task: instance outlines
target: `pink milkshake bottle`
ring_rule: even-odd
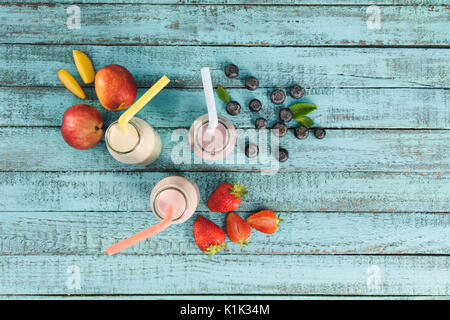
[[[152,210],[160,222],[142,231],[108,247],[106,251],[109,256],[114,255],[134,245],[163,231],[173,224],[178,224],[186,221],[193,215],[199,203],[200,195],[198,187],[193,181],[181,176],[170,176],[159,181],[152,190],[150,197],[150,202]]]
[[[186,221],[194,214],[200,200],[200,194],[199,189],[196,183],[182,176],[170,176],[158,182],[153,189],[150,196],[150,204],[153,212],[158,219],[162,220],[165,218],[170,206],[173,210],[171,219],[173,224],[178,224]]]
[[[236,130],[233,124],[226,118],[217,114],[211,78],[209,68],[202,68],[201,71],[204,90],[208,113],[199,117],[190,127],[189,140],[191,147],[196,155],[203,159],[213,161],[223,159],[233,151],[236,141]]]

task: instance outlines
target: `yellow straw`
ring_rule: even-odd
[[[129,108],[121,115],[118,121],[119,127],[123,135],[126,135],[128,132],[128,123],[147,103],[167,85],[171,80],[166,76],[164,76],[160,79],[146,92]]]

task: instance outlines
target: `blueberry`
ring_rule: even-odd
[[[236,65],[232,64],[230,64],[225,67],[225,75],[229,78],[234,78],[238,77],[239,73],[239,69]]]
[[[259,150],[258,146],[252,143],[247,143],[245,147],[245,153],[247,157],[252,158],[256,157],[258,155],[259,151]]]
[[[226,110],[230,115],[235,116],[239,114],[241,110],[241,107],[239,103],[235,101],[230,101],[226,106]]]
[[[314,130],[314,134],[316,138],[321,139],[325,138],[326,132],[324,129],[320,128],[315,128]]]
[[[255,128],[258,129],[266,129],[268,126],[267,120],[263,118],[258,118],[257,120],[256,118],[255,124]]]
[[[262,106],[261,102],[257,99],[254,99],[250,101],[249,105],[249,109],[253,112],[259,112],[261,110]]]
[[[280,149],[276,150],[274,154],[276,159],[280,162],[284,162],[288,160],[289,155],[287,150],[283,148],[278,148]]]
[[[292,111],[288,108],[280,108],[279,115],[280,120],[286,123],[292,120],[293,116],[293,115]]]
[[[290,88],[290,94],[292,98],[299,99],[305,94],[305,90],[300,86],[299,85],[295,85]]]
[[[250,77],[245,80],[245,86],[247,89],[252,91],[257,89],[259,86],[259,80],[254,77]]]
[[[278,105],[283,103],[285,100],[286,96],[284,92],[284,91],[277,89],[271,92],[270,98],[273,103]]]
[[[295,128],[294,133],[297,138],[301,140],[303,140],[307,138],[309,134],[309,129],[304,126],[297,126],[299,127]]]
[[[277,122],[272,128],[272,132],[275,136],[280,137],[281,137],[285,136],[288,130],[287,126],[284,124],[280,122]]]

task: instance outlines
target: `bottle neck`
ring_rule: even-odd
[[[175,223],[182,219],[188,209],[189,205],[189,201],[185,191],[178,187],[169,185],[164,187],[157,191],[154,197],[151,205],[154,212],[160,219],[164,219],[165,215],[170,205],[173,210],[173,216],[172,221]]]
[[[117,120],[109,126],[106,132],[105,136],[105,140],[108,147],[114,152],[118,154],[128,154],[134,151],[137,147],[141,141],[142,134],[140,129],[137,123],[132,120],[130,120],[128,124],[129,131],[127,135],[123,135],[120,130],[119,124]]]

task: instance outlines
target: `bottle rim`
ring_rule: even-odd
[[[163,220],[164,218],[163,214],[162,213],[159,209],[156,203],[158,199],[162,192],[169,190],[173,190],[177,191],[182,195],[185,202],[184,210],[183,211],[176,219],[172,219],[172,222],[176,222],[182,219],[188,209],[189,202],[186,193],[182,189],[174,185],[166,185],[157,191],[153,199],[153,202],[151,203],[152,209],[154,213],[159,219]]]
[[[115,153],[123,155],[128,154],[132,152],[140,145],[141,141],[141,133],[136,123],[135,124],[132,119],[128,122],[135,128],[138,135],[138,140],[134,146],[130,150],[126,151],[119,151],[113,148],[109,142],[110,138],[109,137],[111,128],[115,125],[118,125],[118,121],[116,120],[108,126],[108,127],[105,134],[105,140],[107,147],[111,149]]]
[[[226,135],[226,140],[224,144],[221,149],[210,151],[206,150],[202,145],[201,141],[199,141],[199,132],[203,127],[203,126],[208,124],[210,122],[206,114],[198,119],[195,120],[193,124],[193,136],[192,134],[193,142],[193,149],[199,150],[201,153],[205,153],[209,154],[213,156],[223,153],[227,153],[227,150],[232,142],[231,133],[235,128],[231,121],[221,116],[218,117],[218,123],[222,125],[225,129]]]

